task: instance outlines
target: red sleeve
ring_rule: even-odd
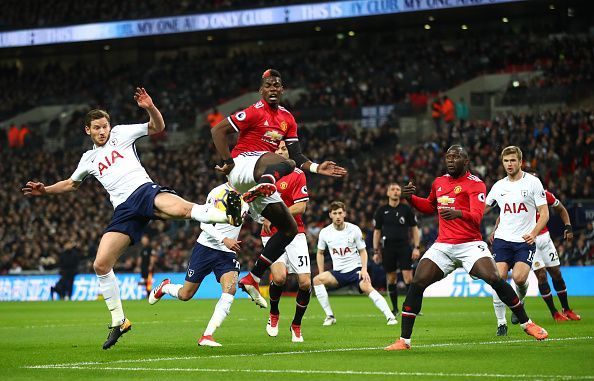
[[[556,196],[547,190],[545,192],[547,204],[550,206],[555,206],[559,204],[558,199],[555,197]]]
[[[422,213],[427,214],[433,214],[437,211],[436,200],[435,187],[433,182],[431,189],[431,191],[428,198],[423,198],[413,195],[411,199],[411,203],[413,207],[414,207]]]
[[[477,182],[471,191],[469,191],[469,211],[462,211],[462,219],[469,221],[477,225],[479,225],[483,217],[485,206],[485,199],[486,187],[483,182]]]
[[[295,177],[293,185],[292,194],[292,198],[294,203],[300,202],[307,201],[309,197],[307,188],[306,179],[304,172],[300,171],[300,173]]]
[[[284,139],[287,141],[293,141],[298,140],[297,129],[297,124],[293,116],[291,115],[288,128]]]
[[[238,132],[246,128],[255,123],[259,120],[259,112],[254,106],[250,106],[250,107],[231,115],[227,118],[230,123],[234,129]]]

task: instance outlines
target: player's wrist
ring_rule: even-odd
[[[309,168],[309,172],[314,173],[318,173],[318,169],[319,165],[318,163],[311,162]]]
[[[222,159],[221,162],[221,166],[228,165],[234,165],[234,159],[231,157],[227,159]]]
[[[567,225],[564,225],[564,231],[569,232],[573,232],[572,227],[573,226],[569,224],[565,224]]]

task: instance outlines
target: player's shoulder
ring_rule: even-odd
[[[465,177],[468,181],[481,184],[484,183],[482,179],[481,179],[477,176],[471,173],[472,172],[467,172],[466,177]]]
[[[355,224],[349,222],[345,222],[346,228],[352,231],[357,232],[361,232],[361,230],[359,226]]]
[[[292,116],[292,114],[286,107],[279,105],[278,108],[278,110],[282,112]]]
[[[94,157],[97,153],[98,151],[95,149],[89,149],[82,153],[80,161],[84,162],[87,161],[92,161]]]
[[[524,172],[524,179],[532,184],[542,186],[542,184],[539,178],[529,173]]]

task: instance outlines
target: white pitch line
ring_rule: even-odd
[[[118,360],[105,362],[82,362],[55,364],[37,365],[26,366],[23,368],[36,369],[42,369],[85,366],[92,365],[106,365],[122,363],[130,364],[131,363],[147,363],[165,361],[205,359],[243,357],[273,356],[294,355],[299,355],[321,353],[346,352],[357,351],[380,350],[384,347],[357,347],[355,348],[337,348],[310,350],[296,351],[270,352],[260,353],[228,354],[204,356],[188,356],[168,357],[137,359]],[[435,348],[459,346],[486,345],[500,345],[522,343],[534,343],[535,340],[517,339],[515,340],[489,341],[479,342],[443,343],[414,345],[413,348]],[[548,342],[588,340],[594,339],[591,335],[581,337],[572,337],[548,339],[542,343]]]
[[[360,375],[401,376],[416,376],[439,377],[467,377],[476,378],[480,377],[487,378],[504,378],[515,379],[519,378],[540,379],[552,379],[556,380],[560,379],[577,380],[594,380],[594,376],[545,375],[523,374],[474,373],[456,373],[434,372],[404,372],[370,371],[338,370],[314,370],[292,369],[212,369],[204,368],[200,369],[194,368],[144,368],[136,367],[132,368],[124,367],[100,367],[64,366],[59,368],[53,367],[48,369],[94,370],[125,371],[148,371],[152,372],[156,371],[169,372],[175,371],[182,372],[233,373],[231,372],[253,373],[260,373],[271,374],[277,373],[284,374],[290,373],[299,374],[322,374],[345,375]]]

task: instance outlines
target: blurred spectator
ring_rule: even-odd
[[[207,121],[212,129],[212,127],[213,127],[226,117],[225,116],[219,112],[217,108],[215,106],[207,116]]]
[[[60,275],[61,277],[57,283],[50,290],[52,299],[54,299],[54,294],[57,294],[62,300],[70,300],[72,295],[75,275],[78,273],[78,269],[81,253],[77,246],[78,244],[74,239],[65,244],[64,249],[60,255],[59,260]]]
[[[455,103],[455,113],[460,125],[460,128],[464,128],[464,124],[469,118],[469,111],[468,106],[465,102],[464,98],[460,97],[459,101]]]

